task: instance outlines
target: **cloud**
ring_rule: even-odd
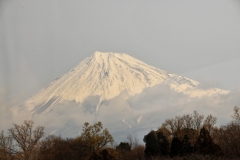
[[[218,125],[226,124],[232,120],[231,115],[233,112],[233,108],[235,105],[240,106],[240,100],[238,95],[240,94],[240,87],[233,90],[228,94],[215,94],[211,96],[204,96],[200,98],[189,98],[189,96],[176,92],[166,85],[157,85],[143,91],[141,94],[133,96],[127,99],[126,93],[124,93],[119,96],[104,102],[100,105],[99,112],[90,112],[86,110],[87,106],[83,107],[79,104],[72,102],[66,102],[59,104],[50,112],[43,114],[36,114],[32,115],[26,111],[20,111],[19,108],[14,108],[0,107],[1,118],[4,116],[7,121],[1,121],[1,126],[4,129],[11,127],[13,122],[20,124],[27,119],[32,119],[36,125],[40,125],[45,126],[47,134],[54,134],[61,135],[63,137],[76,137],[81,133],[81,129],[84,122],[88,122],[92,124],[98,121],[103,122],[103,126],[109,129],[112,134],[119,140],[119,137],[123,137],[130,133],[134,134],[160,127],[163,122],[168,118],[172,118],[178,115],[190,114],[195,110],[206,116],[210,114],[218,118]],[[91,108],[97,102],[93,102]]]
[[[19,108],[15,107],[13,107],[18,100],[15,98],[10,97],[7,95],[9,95],[7,90],[1,89],[0,92],[0,126],[1,126],[0,130],[6,130],[13,126],[11,125],[14,123],[19,124],[19,122],[24,122],[22,121],[31,119],[31,114],[26,111],[24,112],[19,113]]]

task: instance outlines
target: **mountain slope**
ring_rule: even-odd
[[[127,95],[132,96],[140,93],[147,88],[159,84],[168,84],[173,89],[178,92],[181,92],[192,97],[207,95],[210,95],[214,93],[226,93],[226,91],[215,89],[204,90],[198,89],[199,83],[193,80],[163,71],[140,61],[124,53],[113,53],[109,52],[103,53],[99,52],[95,52],[92,56],[85,59],[77,66],[66,74],[52,82],[51,84],[41,90],[35,95],[30,98],[20,105],[24,109],[31,111],[31,113],[45,113],[50,111],[59,103],[66,101],[76,102],[80,106],[88,99],[92,97],[98,97],[99,101],[95,108],[97,113],[102,101],[106,101],[118,96],[123,92],[127,92]]]

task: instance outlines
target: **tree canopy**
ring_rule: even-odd
[[[102,148],[107,146],[113,144],[114,140],[113,138],[107,129],[103,129],[103,126],[101,122],[98,122],[93,125],[91,125],[87,122],[85,122],[83,128],[83,132],[80,137],[91,149],[93,151],[97,151]]]

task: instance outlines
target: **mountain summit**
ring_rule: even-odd
[[[41,90],[38,93],[27,100],[21,105],[22,108],[31,111],[31,113],[45,113],[51,111],[58,103],[62,103],[65,101],[70,101],[81,105],[88,99],[92,97],[99,97],[99,101],[95,108],[97,113],[102,102],[113,98],[119,96],[122,92],[126,92],[129,97],[140,93],[147,88],[159,84],[167,84],[174,90],[188,95],[191,97],[210,95],[214,93],[225,93],[226,91],[216,89],[202,90],[198,88],[199,83],[193,80],[174,74],[172,74],[149,65],[128,55],[123,53],[101,52],[95,52],[92,56],[88,57],[78,65],[63,76],[57,79]]]

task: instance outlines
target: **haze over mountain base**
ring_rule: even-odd
[[[106,126],[113,135],[115,139],[121,140],[129,134],[140,134],[144,132],[158,127],[168,118],[176,117],[176,115],[189,114],[196,110],[203,115],[211,114],[219,118],[219,123],[227,122],[230,118],[233,106],[238,105],[239,100],[235,98],[235,93],[215,88],[206,88],[197,81],[161,70],[146,64],[126,54],[106,52],[108,53],[95,52],[92,56],[87,58],[76,67],[61,77],[56,80],[20,105],[20,113],[30,113],[33,119],[39,124],[46,126],[46,130],[48,134],[55,134],[64,137],[75,137],[81,133],[83,122],[93,123],[97,121],[102,121],[105,128]]]
[[[119,142],[125,139],[128,134],[131,134],[138,137],[141,142],[143,137],[143,136],[152,129],[158,128],[165,120],[179,115],[190,114],[195,110],[206,116],[210,114],[218,118],[217,121],[217,125],[227,124],[231,120],[231,116],[233,112],[233,106],[238,105],[239,107],[240,101],[238,95],[240,94],[240,90],[232,91],[228,94],[217,94],[210,96],[191,98],[181,93],[176,92],[167,85],[156,85],[156,86],[146,89],[140,94],[126,98],[126,94],[123,94],[110,100],[104,102],[100,105],[98,113],[92,111],[91,109],[87,110],[87,107],[82,107],[74,102],[65,102],[57,105],[52,111],[44,114],[31,114],[27,111],[22,111],[15,116],[22,116],[22,120],[26,117],[32,118],[37,124],[45,126],[47,134],[61,135],[63,137],[77,137],[82,131],[82,126],[84,122],[88,122],[92,124],[95,122],[99,121],[103,122],[104,127],[108,128],[110,132],[114,137],[115,141]],[[89,99],[91,103],[89,107],[95,107],[93,106],[99,102]],[[93,99],[97,99],[95,96]]]

